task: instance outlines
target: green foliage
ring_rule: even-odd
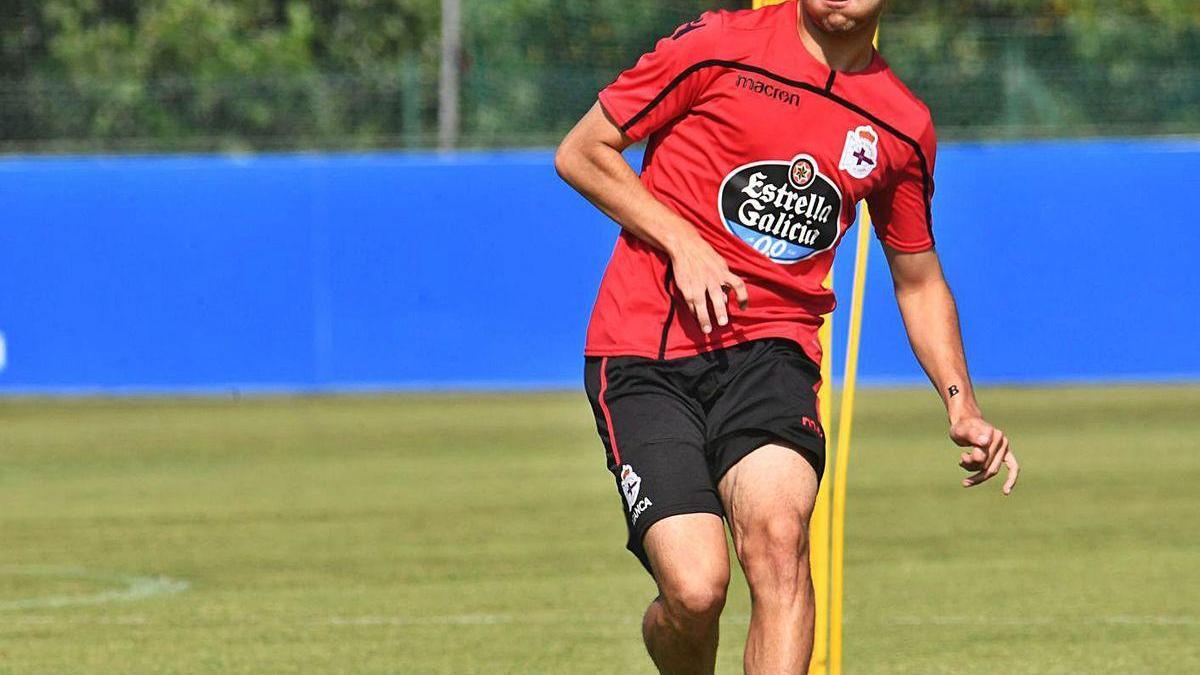
[[[0,0],[0,146],[12,149],[213,149],[418,147],[433,142],[441,0],[48,0]],[[1195,133],[1200,127],[1200,4],[1193,0],[930,0],[893,3],[884,22],[882,50],[902,77],[930,104],[944,137],[1020,137],[1045,135]],[[741,8],[746,0],[588,0],[464,0],[463,107],[464,146],[550,144],[591,104],[597,91],[677,25],[713,7]]]
[[[1200,131],[1200,79],[1195,68],[1200,59],[1200,5],[1192,0],[994,0],[977,4],[943,0],[923,3],[894,3],[882,33],[883,51],[898,72],[931,107],[941,128],[956,136],[1026,136],[1116,133],[1133,135]]]
[[[289,120],[278,111],[295,107],[300,91],[274,91],[272,100],[251,95],[255,83],[280,73],[306,73],[314,68],[309,48],[314,24],[308,8],[297,3],[286,6],[286,21],[270,22],[272,9],[267,2],[209,2],[205,0],[158,0],[139,4],[126,21],[107,13],[93,0],[51,0],[44,11],[53,35],[48,42],[50,67],[66,90],[48,104],[67,97],[74,105],[74,115],[57,115],[49,108],[39,111],[52,136],[173,138],[200,129],[254,137],[285,130]]]
[[[567,129],[595,102],[596,93],[675,27],[715,7],[739,9],[750,3],[737,1],[677,0],[666,2],[631,2],[627,0],[593,0],[589,2],[563,2],[556,0],[505,0],[466,3],[466,124],[476,138],[490,145],[545,141],[547,132]]]
[[[119,147],[240,149],[319,146],[366,147],[433,114],[430,105],[421,105],[422,89],[434,74],[439,0],[358,0],[345,3],[253,0],[153,0],[141,3],[88,0],[49,0],[33,14],[20,17],[40,38],[23,46],[26,67],[5,84],[24,95],[7,97],[0,108],[1,135],[12,145]]]

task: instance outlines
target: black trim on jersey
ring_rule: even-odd
[[[823,90],[827,93],[831,92],[834,84],[835,78],[837,71],[831,70],[825,86]]]
[[[698,29],[704,26],[703,20],[698,18],[680,27],[672,36],[672,40],[677,40],[687,33]]]
[[[658,359],[663,360],[665,356],[670,327],[673,321],[676,309],[674,296],[671,291],[672,279],[672,266],[668,264],[665,275],[664,282],[664,287],[667,293],[669,302],[669,309],[665,319],[661,336],[658,354]]]
[[[921,170],[928,231],[931,241],[934,241],[931,204],[932,180],[928,167],[928,163],[919,142],[901,132],[893,126],[861,107],[831,92],[811,84],[784,77],[761,67],[728,60],[710,59],[695,63],[684,70],[677,76],[641,110],[620,127],[621,132],[625,133],[664,100],[669,93],[692,74],[709,67],[722,67],[754,73],[786,85],[808,91],[828,99],[864,117],[909,145],[914,151],[918,159]],[[830,77],[831,85],[836,71],[832,71]]]

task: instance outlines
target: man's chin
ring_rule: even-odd
[[[873,14],[870,3],[851,2],[851,0],[802,0],[801,4],[809,23],[824,32],[833,35],[848,35],[858,32],[873,23],[874,13],[880,12],[883,6],[876,6]]]
[[[831,34],[840,35],[850,34],[858,30],[862,25],[854,19],[838,13],[832,13],[814,22],[824,31]]]

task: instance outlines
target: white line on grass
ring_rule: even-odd
[[[1087,617],[1077,617],[1061,616],[1055,617],[1039,616],[1011,617],[982,615],[980,616],[940,616],[934,617],[904,616],[894,617],[885,622],[895,625],[917,626],[924,625],[938,625],[1021,626],[1066,624],[1083,625],[1139,625],[1162,626],[1191,626],[1200,625],[1200,618],[1189,616],[1146,615],[1102,615]]]
[[[14,615],[10,617],[0,618],[0,623],[5,625],[28,626],[90,625],[143,626],[152,623],[149,619],[143,616],[87,616],[83,615],[67,616],[59,614],[51,615]]]
[[[481,626],[496,625],[556,625],[569,624],[633,625],[642,623],[636,615],[594,614],[572,616],[568,611],[512,614],[483,613],[419,616],[377,616],[337,617],[313,621],[309,624],[354,628],[359,627]],[[1106,625],[1127,626],[1193,627],[1200,626],[1200,618],[1192,616],[1144,615],[1108,615],[1085,618],[1032,616],[1028,617],[949,616],[933,617],[899,616],[885,617],[877,621],[857,621],[848,616],[847,623],[864,625],[921,626],[943,625],[950,626],[976,625],[985,627],[994,626]],[[108,624],[113,625],[149,625],[157,620],[139,615],[94,617],[81,615],[69,616],[51,614],[31,616],[18,616],[2,619],[0,623],[26,625]],[[232,623],[244,625],[288,625],[293,623],[283,616],[267,618],[244,615]],[[748,615],[728,615],[721,620],[727,625],[748,625]],[[222,625],[229,625],[228,621],[222,619]]]
[[[0,576],[25,576],[64,579],[80,579],[111,584],[120,587],[87,594],[60,594],[4,600],[0,600],[0,611],[59,608],[63,607],[96,605],[105,603],[134,601],[154,596],[179,593],[190,587],[186,581],[160,576],[142,576],[92,572],[80,567],[52,566],[0,566]]]
[[[419,625],[487,625],[525,623],[547,623],[561,621],[562,617],[539,619],[527,616],[523,617],[499,614],[463,614],[457,615],[419,617],[391,616],[369,616],[345,618],[341,617],[334,617],[329,620],[328,624],[342,626],[396,626]]]
[[[1072,624],[1077,625],[1200,626],[1200,618],[1192,616],[1146,615],[1105,615],[1082,618],[1063,616],[1058,617],[1038,616],[1014,617],[982,616],[938,616],[934,617],[906,616],[883,617],[877,621],[857,621],[848,616],[847,623],[876,624],[899,626],[942,625],[1018,626]],[[590,614],[571,617],[567,612],[551,613],[493,614],[454,614],[450,615],[333,617],[327,620],[328,625],[353,627],[386,626],[497,625],[522,624],[558,624],[568,619],[571,623],[605,624],[620,623],[641,623],[640,617]],[[729,615],[721,618],[723,622],[736,625],[748,625],[749,617],[745,615]]]

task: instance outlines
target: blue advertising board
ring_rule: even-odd
[[[7,215],[0,234],[0,393],[144,392],[576,387],[581,376],[583,335],[595,292],[618,228],[558,180],[548,150],[487,153],[41,158],[0,159],[0,188]],[[1200,282],[1194,268],[1200,245],[1189,202],[1200,190],[1200,141],[1061,141],[1005,144],[947,144],[939,152],[935,218],[939,250],[959,303],[973,374],[983,382],[1024,383],[1200,378]],[[867,383],[918,382],[924,378],[905,340],[883,257],[875,244],[870,269],[860,375]],[[836,283],[844,302],[848,296],[851,249],[844,247]]]

